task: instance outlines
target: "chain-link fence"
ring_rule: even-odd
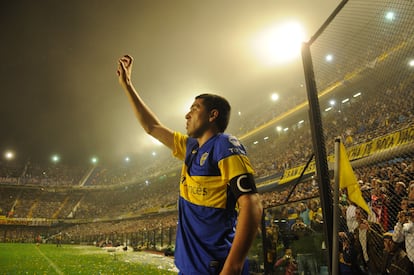
[[[307,105],[300,106],[293,112],[275,119],[271,124],[287,131],[261,132],[273,138],[269,147],[274,155],[273,166],[283,167],[277,186],[273,187],[264,180],[258,180],[266,204],[263,226],[263,252],[264,270],[266,274],[286,274],[290,271],[294,274],[326,274],[330,268],[338,268],[339,274],[410,274],[414,258],[414,229],[411,216],[414,212],[414,163],[413,159],[414,117],[414,3],[410,1],[362,1],[344,1],[305,47],[309,51],[312,66],[309,71],[305,60],[305,72],[310,81],[314,82],[317,98],[319,121],[317,116],[312,117],[312,103],[309,88],[308,93],[310,115],[307,117]],[[346,189],[340,189],[339,204],[334,204],[336,198],[332,199],[334,193],[335,141],[339,137],[344,144],[355,173],[362,196],[369,208],[369,213],[350,200]],[[339,242],[337,264],[331,264],[330,249],[338,238]],[[326,157],[328,182],[324,182],[321,160],[317,157]],[[334,213],[340,212],[338,224],[333,224],[333,219],[324,219],[324,213]],[[326,151],[320,151],[322,145]],[[326,212],[323,208],[332,208]]]

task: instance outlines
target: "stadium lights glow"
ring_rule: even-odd
[[[240,110],[238,113],[238,114],[240,117],[242,113],[241,112]]]
[[[4,155],[4,157],[8,160],[10,160],[14,158],[14,153],[11,151],[6,151]]]
[[[342,103],[345,103],[349,101],[349,98],[345,98],[347,99],[342,100]]]
[[[124,161],[125,159],[125,162],[129,162],[130,160],[130,158],[129,157],[125,157]]]
[[[414,59],[413,59],[411,60],[410,60],[408,64],[409,64],[410,67],[414,67]]]
[[[355,98],[359,96],[361,96],[361,92],[359,92],[353,95],[354,99]]]
[[[271,66],[278,64],[285,63],[296,59],[300,57],[302,44],[305,39],[305,32],[301,24],[294,21],[286,22],[272,26],[264,30],[253,39],[253,50],[261,60]]]
[[[52,162],[57,163],[55,162],[59,162],[60,158],[58,155],[53,155],[51,158]]]
[[[333,107],[329,107],[325,109],[325,112],[327,112],[331,110],[332,108]]]
[[[156,156],[158,154],[154,151],[150,154],[152,154],[152,156]]]
[[[395,19],[395,13],[393,12],[387,12],[385,16],[385,18],[390,21],[396,20]]]
[[[91,160],[92,163],[95,164],[99,161],[98,160],[96,157],[92,157]]]
[[[336,103],[336,101],[334,100],[330,100],[329,104],[332,106],[334,106]]]
[[[277,93],[273,93],[271,96],[271,100],[273,101],[277,101],[279,99],[279,95]]]
[[[333,60],[333,55],[332,54],[328,54],[327,56],[326,54],[325,60],[328,62],[332,62]]]
[[[277,126],[276,129],[278,132],[282,131],[282,127],[281,126]]]

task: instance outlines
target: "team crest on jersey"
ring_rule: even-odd
[[[209,153],[207,152],[206,152],[201,156],[200,161],[200,166],[203,166],[208,157]]]
[[[234,146],[239,147],[240,145],[240,143],[238,139],[234,136],[229,136],[229,142],[233,144]]]

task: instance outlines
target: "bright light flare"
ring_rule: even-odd
[[[260,59],[265,63],[269,65],[282,64],[291,61],[300,57],[301,49],[302,44],[305,38],[305,33],[301,24],[292,21],[290,22],[286,22],[282,24],[270,27],[259,34],[253,42],[253,48]]]
[[[391,12],[387,12],[385,16],[386,19],[390,21],[394,21],[395,19],[395,13],[390,11]]]
[[[60,161],[60,157],[57,155],[53,155],[51,158],[52,162],[56,163]]]
[[[279,99],[279,95],[277,93],[273,93],[272,95],[271,93],[271,100],[275,102],[276,101]]]
[[[328,62],[332,62],[333,60],[333,55],[332,54],[328,54],[327,56],[326,54],[325,60]]]
[[[96,157],[92,157],[91,160],[92,165],[93,164],[97,164],[98,162],[98,158]]]
[[[14,157],[15,156],[13,152],[11,151],[6,151],[4,155],[4,157],[8,160],[12,160]]]

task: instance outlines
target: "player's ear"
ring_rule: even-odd
[[[216,109],[214,109],[210,111],[209,120],[211,122],[213,122],[219,115],[219,111]]]

